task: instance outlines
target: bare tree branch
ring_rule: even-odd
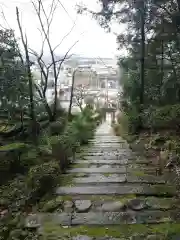
[[[70,30],[62,39],[58,45],[54,47],[53,52],[60,46],[63,42],[70,34],[76,25],[76,21],[75,20],[74,24]]]
[[[20,21],[19,14],[19,10],[17,6],[16,9],[16,13],[17,21],[21,37],[21,40],[24,48],[26,60],[26,66],[28,79],[29,87],[30,106],[30,115],[32,123],[32,134],[34,138],[35,143],[36,141],[36,133],[37,135],[36,128],[36,121],[34,109],[34,103],[33,88],[33,84],[31,70],[30,65],[31,67],[30,58],[29,60],[28,46],[26,33],[25,36],[24,36],[22,28]]]

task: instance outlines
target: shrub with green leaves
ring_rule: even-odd
[[[41,164],[42,165],[37,165],[31,168],[30,169],[28,173],[27,180],[27,184],[28,188],[33,189],[33,191],[34,191],[32,195],[33,199],[38,199],[44,195],[47,192],[52,190],[56,183],[58,175],[60,171],[59,165],[57,162],[53,161],[50,162]]]
[[[74,157],[76,151],[81,144],[87,144],[89,139],[93,137],[93,134],[96,127],[96,121],[92,118],[93,112],[90,108],[86,108],[83,112],[76,116],[72,121],[67,124],[63,134],[56,136],[52,136],[50,139],[50,144],[51,142],[53,156],[57,159],[60,165],[61,170],[63,171],[67,168],[70,163],[70,157]]]
[[[26,163],[22,164],[21,159],[22,161],[22,154],[27,151],[28,151],[29,147],[29,145],[19,142],[16,143],[8,144],[0,147],[0,159],[1,157],[0,165],[0,173],[1,177],[0,184],[6,180],[14,174],[19,173],[23,173],[25,170]]]
[[[168,105],[161,107],[156,108],[154,107],[150,107],[144,111],[143,117],[144,123],[144,127],[154,129],[152,130],[163,129],[163,128],[166,129],[172,128],[177,129],[179,128],[180,116],[180,105],[178,104],[174,105]]]
[[[58,121],[54,122],[53,121],[50,125],[50,134],[53,135],[57,135],[62,133],[66,125],[66,119],[64,118],[60,118]]]

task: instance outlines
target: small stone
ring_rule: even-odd
[[[144,240],[145,238],[145,236],[143,235],[136,234],[138,235],[134,235],[130,237],[130,240]]]
[[[87,212],[90,208],[92,204],[90,200],[76,200],[75,203],[75,205],[77,212]]]
[[[72,240],[91,240],[94,239],[88,236],[83,235],[80,235],[73,237]]]
[[[29,214],[26,220],[25,225],[27,228],[36,228],[40,227],[40,223],[39,216],[36,214],[30,214],[30,216]]]
[[[69,228],[69,226],[61,226],[65,229]]]
[[[64,211],[68,213],[71,213],[73,210],[73,202],[71,201],[65,201],[64,204]]]
[[[145,238],[148,240],[157,240],[157,237],[159,236],[155,235],[149,235]]]
[[[85,173],[79,173],[75,176],[80,177],[87,177],[89,175]]]
[[[129,207],[133,210],[138,210],[136,211],[141,210],[146,208],[146,204],[145,200],[140,200],[142,199],[134,198],[136,199],[129,200],[128,204],[126,205]]]
[[[100,167],[104,168],[108,168],[112,166],[108,165],[103,165]]]
[[[119,201],[115,202],[108,202],[103,204],[101,208],[102,208],[103,211],[108,211],[106,212],[110,211],[115,212],[122,209],[124,207],[124,203],[122,203]]]

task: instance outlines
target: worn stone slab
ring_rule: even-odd
[[[137,176],[127,175],[127,182],[131,183],[135,182],[133,183],[142,183],[157,184],[165,184],[166,181],[164,181],[166,180],[162,178],[164,177],[159,176],[147,175],[141,176]]]
[[[125,155],[127,154],[122,154],[120,155],[100,155],[96,156],[98,155],[95,155],[91,156],[93,155],[88,155],[84,156],[84,159],[87,160],[108,160],[106,161],[113,160],[117,160],[130,159],[130,156]]]
[[[86,184],[91,183],[89,184],[95,183],[93,184],[102,183],[121,183],[126,181],[126,176],[125,174],[121,175],[113,174],[109,176],[105,176],[101,174],[93,174],[88,177],[78,178],[74,178],[73,182],[76,183],[82,184]]]
[[[102,144],[98,146],[99,145],[93,146],[88,147],[90,148],[85,148],[84,147],[83,152],[93,152],[97,153],[95,152],[112,151],[121,151],[127,149],[129,150],[125,144],[121,143],[118,145],[110,145],[112,146]]]
[[[97,213],[93,212],[85,213],[74,213],[72,217],[72,225],[110,225],[131,224],[146,224],[172,222],[171,215],[171,213],[167,211],[166,212],[162,211],[145,211],[143,212],[104,212],[100,213],[100,212]]]
[[[158,196],[172,196],[176,195],[176,191],[173,187],[169,186],[165,186],[162,190],[158,186],[152,185],[154,186],[142,184],[140,186],[138,185],[133,184],[132,186],[130,185],[124,185],[112,184],[108,186],[88,186],[90,185],[85,186],[67,187],[60,187],[56,189],[56,194],[63,195],[76,195],[80,194],[85,195],[123,195],[134,194],[142,196],[142,195],[151,196],[149,195]]]
[[[84,235],[77,235],[79,236],[74,236],[70,239],[75,240],[94,240],[94,238]]]
[[[108,136],[100,136],[102,137],[95,136],[95,138],[91,140],[89,140],[89,142],[94,143],[115,143],[126,142],[122,139],[116,138],[117,137],[113,138]]]
[[[25,227],[30,228],[37,228],[44,224],[44,223],[49,222],[56,224],[66,225],[70,225],[71,223],[71,217],[72,217],[70,213],[51,214],[43,213],[39,213],[37,214],[31,214],[26,217],[25,222]]]
[[[73,212],[73,205],[74,205],[72,201],[68,201],[68,200],[64,202],[63,206],[64,210],[66,213],[70,213]]]
[[[119,201],[111,201],[103,203],[100,209],[102,211],[108,212],[112,211],[113,212],[117,212],[123,209],[124,205],[125,207],[124,203],[123,203]]]
[[[91,207],[92,203],[91,200],[75,200],[75,207],[77,212],[88,212],[88,211]]]
[[[126,203],[127,207],[133,210],[138,211],[142,210],[146,208],[147,208],[146,201],[145,199],[135,198],[133,199],[131,199]]]
[[[111,212],[97,212],[79,213],[67,214],[69,213],[53,214],[43,214],[41,213],[33,214],[34,220],[35,222],[35,216],[36,214],[36,219],[39,219],[39,223],[34,226],[34,222],[32,225],[32,215],[27,217],[25,221],[25,227],[30,228],[38,228],[42,226],[46,223],[51,223],[58,224],[63,226],[84,225],[111,225],[134,224],[149,224],[173,222],[180,223],[180,217],[176,211],[158,211],[160,210],[152,211],[148,211],[146,210],[142,212],[125,211]]]
[[[112,151],[111,151],[106,148],[104,150],[100,150],[100,149],[97,151],[90,150],[86,152],[85,150],[83,153],[88,155],[89,156],[98,156],[105,155],[105,154],[109,156],[125,155],[129,155],[132,154],[132,153],[126,150],[118,149],[115,151],[116,150]]]
[[[178,199],[174,198],[162,198],[152,197],[148,197],[145,199],[147,207],[150,209],[165,209],[163,210],[170,209],[176,209],[178,211],[180,210],[178,210],[180,206],[179,207],[179,203]]]
[[[78,164],[82,164],[80,163],[84,164],[82,163],[89,164],[102,164],[117,165],[124,165],[128,163],[128,159],[120,160],[108,160],[102,159],[104,160],[97,160],[92,159],[88,160],[75,160],[75,162],[73,163]]]
[[[98,168],[77,168],[71,169],[66,172],[71,173],[126,173],[126,167],[117,168],[119,169],[108,167],[110,168],[104,168],[100,167]]]

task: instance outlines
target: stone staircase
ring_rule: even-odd
[[[81,155],[67,172],[64,177],[68,180],[64,184],[56,189],[56,195],[60,202],[61,206],[58,210],[50,214],[38,214],[38,221],[36,213],[35,221],[42,235],[45,236],[54,231],[55,239],[63,239],[64,236],[70,239],[78,239],[82,240],[97,239],[148,239],[167,239],[167,231],[168,227],[172,229],[178,225],[180,217],[178,212],[179,206],[178,199],[176,199],[176,188],[168,182],[164,176],[156,176],[154,167],[149,164],[148,160],[139,158],[130,150],[127,143],[122,139],[113,135],[110,124],[105,121],[97,130],[95,137]],[[27,217],[27,226],[31,226],[34,216]]]

